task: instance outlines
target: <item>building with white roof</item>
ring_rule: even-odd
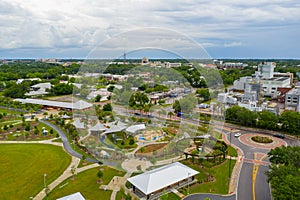
[[[45,95],[49,93],[48,91],[50,90],[52,85],[50,84],[52,83],[47,82],[45,83],[41,83],[31,86],[30,89],[31,91],[25,94],[27,96],[38,96]]]
[[[134,133],[139,130],[143,130],[146,129],[145,124],[136,124],[138,125],[133,125],[128,127],[126,130],[126,132],[133,133]]]
[[[85,122],[81,122],[79,118],[76,118],[72,124],[78,129],[84,129],[85,128],[84,123]]]
[[[94,105],[93,104],[80,100],[74,103],[68,102],[51,101],[47,100],[35,99],[28,98],[24,99],[16,99],[13,101],[17,101],[23,103],[36,104],[48,107],[59,108],[69,109],[82,110],[89,108],[90,108]]]
[[[173,188],[179,188],[183,186],[188,182],[191,183],[194,179],[195,175],[199,174],[199,172],[178,162],[173,163],[144,173],[127,179],[131,183],[132,187],[132,191],[136,194],[141,198],[150,199],[155,196],[159,196],[163,191]]]
[[[106,130],[107,128],[102,124],[98,121],[98,123],[94,126],[89,129],[90,132],[92,133],[96,133],[97,134]]]
[[[78,192],[73,194],[57,199],[58,200],[85,200],[85,199],[80,192]]]

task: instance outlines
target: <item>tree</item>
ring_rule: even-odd
[[[203,89],[198,89],[196,90],[196,94],[198,94],[200,98],[204,101],[208,101],[210,98],[210,96],[209,89],[205,88]]]
[[[25,129],[25,131],[30,131],[31,127],[30,128],[30,124],[26,124]]]
[[[175,100],[175,102],[174,102],[172,107],[175,111],[175,113],[177,113],[181,111],[180,103],[179,100]]]
[[[97,175],[97,176],[100,180],[103,176],[103,172],[100,170],[98,170]]]
[[[136,108],[141,111],[147,106],[148,106],[149,102],[149,99],[145,93],[138,92],[133,94],[132,94],[129,100],[129,107],[136,109],[134,108]]]
[[[129,145],[134,145],[135,143],[134,139],[132,137],[129,141]]]
[[[95,98],[95,102],[100,102],[101,98],[102,98],[101,95],[97,95]]]
[[[51,93],[55,95],[65,95],[72,94],[73,92],[73,84],[59,83],[55,85],[51,88]]]
[[[107,91],[112,92],[113,92],[113,91],[115,87],[116,86],[110,85],[107,89]]]
[[[274,114],[268,111],[263,111],[258,113],[258,120],[257,125],[258,127],[267,129],[272,130],[276,130],[277,128],[278,121],[278,117]]]
[[[170,120],[173,115],[174,117],[174,113],[170,111],[169,110],[168,115],[170,118]]]
[[[112,107],[110,103],[106,104],[105,104],[102,109],[104,110],[102,111],[112,111]]]
[[[266,172],[268,180],[271,184],[272,191],[272,195],[275,200],[300,199],[300,170],[299,172],[300,166],[300,146],[293,147],[289,146],[287,147],[283,146],[283,147],[273,149],[268,153],[269,159],[271,163],[270,170]]]

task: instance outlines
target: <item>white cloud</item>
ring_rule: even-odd
[[[159,27],[171,29],[181,32],[195,39],[201,43],[206,47],[212,47],[221,46],[228,47],[239,46],[245,43],[243,40],[249,40],[255,36],[254,32],[258,34],[262,32],[270,27],[287,28],[295,26],[299,26],[300,14],[300,5],[297,0],[273,0],[270,4],[270,0],[255,0],[251,1],[237,0],[220,0],[216,1],[206,0],[191,0],[187,1],[177,0],[113,0],[103,0],[99,1],[95,0],[69,0],[65,1],[57,0],[10,0],[12,1],[2,0],[0,3],[0,48],[5,49],[34,47],[49,48],[62,48],[79,47],[90,48],[104,40],[125,31],[143,27]],[[231,42],[236,40],[241,42]]]
[[[231,47],[242,46],[242,43],[240,42],[233,42],[229,43],[226,43],[225,42],[224,47]]]

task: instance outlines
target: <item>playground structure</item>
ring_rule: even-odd
[[[150,141],[148,142],[155,141],[160,141],[164,138],[163,133],[163,131],[161,130],[146,130],[141,134],[139,134],[135,136],[135,139],[138,141]]]

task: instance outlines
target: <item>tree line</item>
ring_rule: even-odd
[[[285,132],[294,135],[299,135],[300,125],[300,113],[295,112],[291,111],[285,111],[280,115],[276,115],[268,111],[254,112],[236,105],[227,109],[225,117],[226,120],[237,124],[245,126],[261,128],[270,130],[279,131]]]

